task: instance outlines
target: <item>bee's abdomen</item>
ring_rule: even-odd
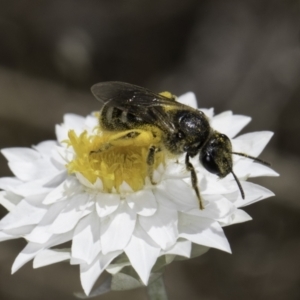
[[[122,110],[118,108],[110,106],[104,106],[100,113],[100,125],[103,129],[108,130],[114,131],[121,130],[126,130],[140,127],[142,125],[146,122],[142,122],[141,118],[138,117],[133,115],[127,111],[126,110]]]

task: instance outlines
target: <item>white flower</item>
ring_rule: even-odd
[[[132,287],[138,286],[141,282],[145,285],[160,272],[162,267],[177,257],[187,258],[204,253],[210,246],[230,253],[230,247],[222,229],[223,226],[250,220],[250,216],[239,208],[274,195],[272,192],[258,185],[245,181],[250,177],[278,175],[272,169],[239,156],[233,156],[234,164],[233,168],[243,187],[246,197],[242,199],[237,185],[232,175],[221,179],[205,170],[201,165],[198,157],[193,158],[192,162],[196,169],[201,193],[205,206],[205,210],[199,210],[199,203],[191,186],[190,174],[186,169],[183,156],[176,160],[164,157],[163,153],[158,155],[154,173],[155,185],[150,184],[146,176],[145,149],[142,139],[132,150],[130,146],[112,150],[113,155],[109,156],[110,151],[95,152],[95,158],[91,152],[104,142],[105,137],[97,131],[97,120],[96,113],[85,118],[68,113],[64,118],[64,123],[56,127],[57,141],[45,141],[31,148],[10,148],[2,150],[15,177],[0,178],[0,202],[9,212],[0,222],[0,241],[24,237],[28,243],[18,256],[12,267],[13,273],[32,259],[35,268],[70,259],[71,264],[80,265],[80,277],[84,291],[88,295],[100,274],[105,270],[111,273],[116,280],[111,283],[112,289],[123,288],[117,279],[129,274],[128,269],[134,268],[139,277],[131,276]],[[211,126],[230,137],[235,152],[243,152],[253,156],[258,156],[271,138],[272,132],[257,132],[234,137],[250,120],[249,117],[234,115],[229,111],[213,116],[213,109],[204,110],[205,114],[210,118]],[[180,102],[196,107],[196,100],[194,94],[188,93],[179,98]],[[72,240],[71,248],[58,249],[54,247]],[[117,164],[124,155],[123,150],[132,160]],[[108,156],[99,159],[100,154]]]

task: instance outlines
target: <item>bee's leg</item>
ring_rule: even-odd
[[[132,132],[129,132],[125,134],[122,136],[118,137],[118,140],[125,139],[135,138],[140,135],[140,132],[134,131],[130,131]]]
[[[129,131],[131,132],[127,132],[122,135],[118,134],[111,139],[109,143],[106,143],[102,145],[101,146],[98,150],[92,151],[91,150],[90,155],[95,153],[99,153],[107,150],[113,146],[114,146],[114,142],[126,139],[133,139],[140,135],[140,132],[134,131]]]
[[[89,155],[96,154],[94,153],[98,153],[108,150],[112,145],[110,143],[106,143],[102,145],[101,146],[98,150],[92,151],[90,151]]]
[[[203,210],[204,208],[203,201],[202,201],[198,187],[198,180],[197,175],[195,171],[194,167],[190,161],[189,160],[189,156],[190,155],[186,154],[185,162],[187,170],[191,172],[191,178],[192,186],[196,193],[197,198],[198,198],[200,209]]]
[[[157,183],[153,181],[153,167],[155,160],[155,153],[159,151],[160,151],[160,149],[152,145],[153,146],[150,146],[147,159],[148,171],[148,175],[150,179],[152,185],[154,185]]]

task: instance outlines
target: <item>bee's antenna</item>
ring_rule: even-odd
[[[244,153],[235,152],[231,152],[231,154],[233,154],[237,155],[251,159],[252,159],[256,162],[260,163],[267,166],[271,166],[271,164],[258,158],[248,155]]]
[[[231,169],[230,173],[231,172],[238,186],[241,193],[242,199],[245,199],[245,194],[243,189],[239,180],[233,171]]]

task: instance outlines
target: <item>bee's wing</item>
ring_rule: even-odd
[[[126,83],[120,82],[102,82],[91,87],[92,92],[97,99],[107,105],[118,108],[138,117],[148,123],[156,124],[160,127],[171,132],[175,131],[175,127],[173,123],[169,118],[169,116],[166,112],[166,108],[177,107],[182,107],[182,104],[161,95],[156,94],[149,90],[141,87]]]

